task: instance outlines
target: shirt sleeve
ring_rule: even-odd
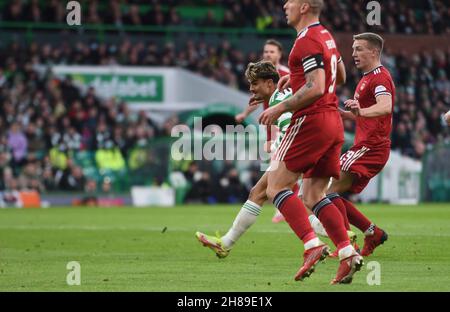
[[[305,74],[319,68],[324,68],[323,55],[323,48],[318,42],[307,36],[300,40],[299,44],[297,45],[301,47],[299,53],[301,60],[303,68]]]
[[[372,86],[371,86],[373,94],[376,99],[377,96],[384,95],[392,95],[394,91],[392,87],[392,84],[390,78],[385,75],[384,75],[378,74],[380,75],[375,76],[372,82]]]

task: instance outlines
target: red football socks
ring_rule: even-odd
[[[347,231],[344,224],[344,220],[339,209],[327,198],[325,198],[322,200],[313,207],[313,211],[319,219],[323,225],[330,238],[338,249],[341,249],[351,244],[347,234]]]
[[[312,239],[316,238],[316,235],[313,230],[308,219],[308,215],[305,207],[301,200],[290,190],[286,190],[281,192],[275,197],[274,204],[280,211],[285,218],[287,222],[291,228],[300,239],[305,243]]]
[[[352,203],[344,198],[340,197],[346,208],[347,217],[349,222],[360,230],[364,233],[370,226],[372,224],[370,220],[365,217]]]
[[[346,227],[346,230],[350,230],[350,226],[349,221],[347,215],[346,207],[344,203],[342,202],[341,198],[337,193],[333,193],[333,194],[326,195],[339,210],[343,218],[345,227]]]

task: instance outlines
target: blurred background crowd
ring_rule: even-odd
[[[130,111],[125,102],[115,99],[100,99],[93,88],[82,94],[69,77],[63,79],[55,77],[50,73],[38,74],[35,65],[81,65],[129,65],[181,67],[247,93],[248,85],[243,76],[247,63],[261,59],[261,46],[247,52],[225,40],[217,44],[195,39],[179,44],[170,41],[162,46],[151,39],[134,42],[125,39],[117,43],[106,43],[98,41],[83,42],[23,43],[14,41],[0,46],[0,190],[33,189],[42,192],[59,190],[66,191],[111,191],[109,179],[97,180],[89,178],[77,155],[81,152],[91,152],[94,165],[101,169],[119,172],[130,166],[135,148],[147,146],[149,141],[159,137],[169,136],[172,127],[181,122],[175,114],[163,124],[156,124],[148,112]],[[441,121],[441,114],[450,108],[450,48],[445,46],[440,50],[414,54],[392,53],[387,46],[382,62],[393,74],[397,89],[397,98],[394,112],[393,149],[419,160],[430,145],[450,139],[450,134]],[[86,23],[103,23],[119,25],[179,25],[211,27],[245,27],[286,28],[284,14],[278,1],[243,0],[203,1],[222,9],[220,19],[214,10],[208,11],[205,18],[193,20],[179,16],[178,7],[192,5],[194,1],[168,0],[163,5],[158,1],[88,1]],[[450,33],[450,8],[445,1],[400,1],[383,1],[389,9],[383,16],[383,26],[370,30],[385,33],[426,34]],[[196,192],[186,195],[191,200],[232,202],[246,196],[250,184],[241,183],[237,170],[231,165],[225,165],[217,176],[211,176],[208,164],[192,162],[184,171],[185,178],[195,186]],[[63,22],[65,10],[60,1],[28,1],[12,0],[3,6],[1,21]],[[344,3],[336,0],[329,0],[323,22],[335,31],[361,32],[367,30],[367,24],[361,21],[365,6],[363,2]],[[348,83],[337,92],[342,102],[350,98],[361,76],[354,66],[351,59],[347,59]],[[259,179],[259,170],[255,166],[250,181]],[[353,132],[353,123],[345,123],[346,131]],[[100,14],[100,9],[106,5],[109,9],[106,14]],[[154,182],[160,185],[164,183],[160,178]],[[291,46],[285,46],[285,55]]]
[[[81,0],[81,4],[84,9],[85,23],[96,24],[108,24],[120,26],[127,25],[139,26],[144,25],[168,26],[239,27],[255,27],[259,29],[272,28],[287,28],[285,21],[285,15],[280,0],[196,0],[168,0],[163,2],[156,0],[131,0],[85,1]],[[438,34],[450,32],[450,16],[447,0],[426,1],[422,0],[385,0],[380,2],[383,6],[384,10],[382,26],[370,29],[377,32],[415,34]],[[63,1],[55,0],[46,1],[32,0],[28,1],[12,0],[3,8],[2,17],[4,21],[65,22],[65,9]],[[325,25],[330,26],[336,31],[363,32],[369,28],[366,22],[366,7],[368,0],[351,2],[335,0],[328,0],[321,20]],[[205,17],[196,18],[185,12],[195,5],[201,5],[206,7],[207,13]]]

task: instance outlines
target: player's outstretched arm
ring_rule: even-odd
[[[249,115],[255,111],[258,107],[257,105],[253,106],[247,106],[245,110],[244,111],[240,113],[235,116],[235,119],[237,123],[242,123]]]
[[[258,99],[254,96],[252,96],[249,101],[249,104],[244,111],[240,113],[235,116],[235,119],[237,123],[241,123],[251,114],[258,108],[258,105],[263,103],[263,101],[259,99]]]

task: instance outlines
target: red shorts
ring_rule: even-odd
[[[375,176],[383,169],[389,158],[390,152],[390,147],[379,147],[367,146],[360,144],[352,147],[340,157],[341,171],[351,173],[355,176],[350,192],[358,194],[366,187],[370,180]]]
[[[284,161],[288,170],[295,172],[304,174],[303,178],[320,177],[332,177],[338,180],[340,173],[339,159],[344,139],[344,131],[341,117],[337,111],[329,111],[303,116],[292,121],[284,136],[282,141],[276,152],[276,160]]]

